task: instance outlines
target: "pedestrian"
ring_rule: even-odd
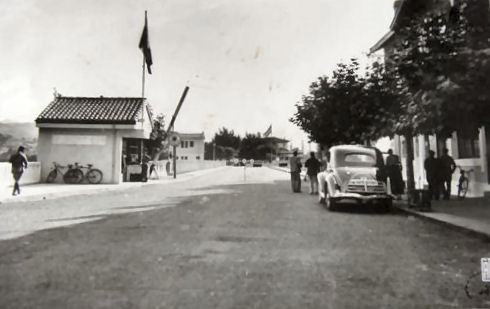
[[[429,187],[429,191],[431,198],[436,199],[434,200],[439,200],[440,191],[439,190],[440,186],[439,175],[440,163],[439,159],[435,158],[435,152],[431,150],[429,152],[429,156],[424,162],[424,168],[426,172],[426,176]]]
[[[443,198],[446,200],[450,200],[452,175],[457,167],[454,160],[448,153],[448,149],[444,148],[443,151],[443,155],[439,157],[440,163],[440,175],[441,187],[443,191]]]
[[[292,191],[298,193],[296,192],[301,192],[301,179],[300,175],[302,166],[301,161],[299,157],[297,157],[298,153],[296,150],[293,153],[293,157],[290,158],[290,165],[291,181]]]
[[[388,155],[386,159],[386,165],[387,175],[390,179],[390,183],[391,189],[392,194],[396,196],[397,199],[401,199],[401,195],[404,190],[404,185],[401,172],[402,168],[399,157],[393,153],[393,149],[388,149]]]
[[[319,173],[321,165],[320,161],[315,157],[315,153],[314,152],[310,152],[310,158],[305,162],[305,166],[307,169],[307,173],[310,183],[310,194],[317,194],[318,192],[318,183],[317,174]]]
[[[22,146],[20,146],[15,154],[12,155],[9,160],[12,166],[11,171],[13,175],[14,181],[14,185],[12,195],[16,196],[14,195],[20,194],[20,188],[19,181],[25,169],[27,168],[28,164],[27,158],[24,152],[25,152],[25,148]]]

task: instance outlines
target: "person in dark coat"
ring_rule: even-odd
[[[404,185],[401,172],[402,168],[399,157],[396,155],[394,155],[392,149],[388,149],[388,155],[386,159],[386,165],[387,175],[390,179],[391,188],[391,192],[399,199],[401,198],[401,194],[403,194],[404,189]]]
[[[12,155],[9,160],[12,166],[11,171],[13,175],[14,181],[14,185],[12,195],[16,196],[14,195],[20,194],[20,187],[19,182],[22,175],[25,169],[27,168],[28,164],[27,158],[24,152],[25,148],[22,146],[20,146],[15,154]]]
[[[435,152],[431,150],[429,152],[429,156],[424,162],[424,168],[426,172],[426,176],[429,187],[430,197],[436,200],[439,200],[440,191],[439,190],[440,184],[439,177],[440,163],[439,159],[435,158]]]
[[[443,151],[443,155],[439,157],[440,163],[440,179],[441,183],[440,185],[443,191],[443,199],[449,200],[451,192],[451,185],[452,175],[456,169],[456,165],[454,160],[448,153],[448,149],[444,148]]]
[[[318,183],[317,174],[319,173],[321,165],[320,161],[316,159],[314,151],[310,153],[310,158],[305,162],[305,166],[307,169],[307,173],[310,183],[310,194],[317,194],[318,192]]]

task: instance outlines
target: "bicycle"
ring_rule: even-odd
[[[465,170],[460,166],[457,167],[460,169],[460,176],[458,182],[458,190],[457,197],[460,199],[464,199],[467,193],[469,184],[469,179],[466,175],[473,171],[473,169],[467,170]]]
[[[53,162],[54,167],[52,171],[48,174],[46,181],[47,183],[51,183],[55,181],[58,175],[58,173],[61,174],[65,183],[74,184],[79,183],[81,182],[83,178],[83,174],[80,169],[76,168],[74,168],[72,164],[68,164],[67,166],[63,166],[58,164],[55,162]],[[62,169],[67,167],[67,172],[63,173]]]
[[[94,166],[91,164],[87,164],[87,166],[78,165],[78,163],[75,163],[75,167],[79,169],[82,173],[83,176],[80,182],[84,179],[87,179],[88,182],[92,184],[100,184],[103,178],[103,174],[102,171],[98,169],[92,168]],[[86,173],[83,173],[83,169],[87,169]]]

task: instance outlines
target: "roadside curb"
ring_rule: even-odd
[[[490,233],[470,224],[466,224],[466,225],[454,222],[451,222],[451,220],[446,220],[440,216],[449,216],[441,213],[431,212],[424,212],[408,209],[405,205],[400,202],[395,202],[393,205],[396,209],[402,212],[424,220],[442,225],[452,229],[464,232],[473,236],[478,237],[486,241],[490,241]],[[466,220],[471,222],[471,219]]]

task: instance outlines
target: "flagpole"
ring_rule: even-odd
[[[145,96],[144,98],[145,92],[145,73],[146,57],[144,51],[143,54],[142,73],[142,111],[141,109],[142,115],[141,113],[142,120],[142,124],[144,120],[144,104]],[[145,9],[145,26],[147,26],[147,12]]]

